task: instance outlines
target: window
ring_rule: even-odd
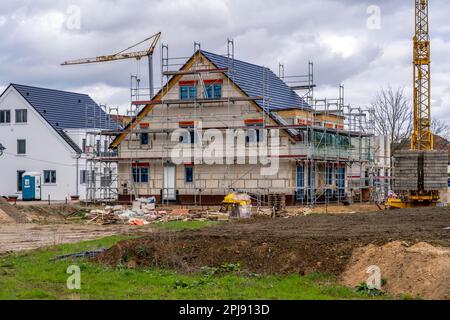
[[[215,84],[214,87],[214,98],[218,99],[221,98],[222,98],[222,85],[220,84]]]
[[[107,153],[109,148],[109,145],[108,140],[104,140],[104,152]]]
[[[15,110],[16,123],[27,123],[27,110],[25,109],[17,109],[19,110]]]
[[[206,98],[209,99],[220,99],[222,96],[222,85],[220,84],[216,84],[212,85],[206,85]]]
[[[205,98],[209,99],[213,99],[213,86],[211,85],[206,85],[205,88]]]
[[[304,172],[305,174],[304,166],[302,165],[298,165],[297,168],[297,200],[299,201],[303,201],[304,197],[304,191],[305,181]]]
[[[325,184],[330,188],[327,188],[326,193],[327,198],[331,198],[332,197],[333,191],[330,187],[333,183],[333,167],[329,166],[326,166],[325,175]]]
[[[218,99],[222,98],[222,84],[211,84],[205,86],[206,92],[206,98],[209,99]]]
[[[141,132],[140,138],[141,144],[142,145],[148,145],[149,143],[149,136],[147,132]]]
[[[132,169],[133,181],[136,183],[148,183],[149,171],[149,169],[148,168],[140,167],[135,167],[133,168]]]
[[[86,184],[90,182],[90,181],[94,181],[95,173],[95,171],[94,170],[90,171],[86,170],[81,170],[80,173],[80,184]]]
[[[101,187],[107,187],[111,186],[112,182],[112,170],[107,168],[104,168],[103,174],[101,177],[100,181]]]
[[[26,171],[17,171],[17,190],[18,192],[22,192],[23,191],[22,184],[23,176],[25,172]]]
[[[314,164],[310,164],[309,166],[308,164],[308,184],[309,188],[308,193],[308,198],[310,199],[314,199],[316,191],[316,168]]]
[[[346,171],[345,167],[339,167],[341,168],[337,168],[336,175],[336,182],[338,190],[339,196],[341,198],[345,196],[345,185]]]
[[[86,139],[82,139],[82,150],[84,154],[86,151],[86,143],[87,143]]]
[[[264,135],[262,130],[258,129],[248,129],[246,137],[246,143],[248,144],[259,143],[263,141],[263,137]]]
[[[194,170],[192,166],[186,166],[185,169],[185,182],[188,183],[193,183],[193,170]]]
[[[25,155],[26,153],[26,140],[17,140],[17,154],[20,155]]]
[[[96,142],[96,150],[97,156],[100,156],[101,152],[101,142],[102,141],[98,140]]]
[[[56,171],[52,170],[47,170],[45,171],[44,172],[44,183],[47,184],[56,184]]]
[[[11,114],[10,110],[1,110],[0,113],[0,124],[4,124],[12,122],[11,121]]]
[[[197,86],[195,85],[184,85],[180,86],[180,99],[183,100],[193,100],[197,98]]]
[[[194,128],[190,128],[192,131],[188,132],[186,132],[181,136],[180,137],[180,143],[185,144],[196,144],[197,142],[197,136],[195,132]],[[188,127],[187,130],[189,130],[189,129]]]
[[[86,184],[87,182],[87,170],[81,170],[80,173],[80,184]]]

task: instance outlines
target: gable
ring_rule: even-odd
[[[279,97],[273,100],[278,107],[274,107],[264,108],[263,101],[250,101],[259,111],[263,111],[268,115],[271,122],[276,125],[286,125],[287,123],[279,116],[275,114],[275,110],[282,110],[289,105],[289,109],[296,108],[295,104],[298,104],[297,108],[310,108],[299,96],[271,71],[267,68],[256,66],[240,61],[239,68],[244,69],[244,66],[249,65],[251,70],[247,70],[244,77],[239,78],[239,82],[230,75],[231,71],[227,71],[223,73],[225,79],[230,80],[231,85],[241,94],[248,97],[263,96],[264,90],[263,86],[266,85],[262,81],[256,82],[251,86],[244,84],[250,80],[251,72],[260,72],[262,77],[263,72],[269,74],[268,79],[278,90],[274,91],[276,97]],[[133,128],[146,117],[148,113],[154,109],[156,104],[163,99],[165,93],[162,88],[155,96],[151,102],[147,103],[138,115],[125,127],[123,131],[111,144],[111,148],[117,148]],[[207,60],[214,68],[221,69],[229,69],[228,65],[219,59],[215,59],[218,65],[212,61],[211,57],[218,56],[204,51],[198,51],[186,62],[184,66],[180,68],[181,72],[192,68],[198,55]],[[174,74],[165,86],[168,92],[185,76],[181,74]],[[297,131],[293,129],[284,130],[289,134],[290,138],[294,139],[297,135]],[[285,93],[289,97],[280,99]],[[232,59],[224,58],[228,61]],[[245,89],[241,89],[242,85]]]
[[[114,130],[118,129],[118,125],[114,120],[110,120],[108,115],[88,95],[51,89],[40,88],[16,84],[11,84],[22,96],[49,124],[57,130],[62,129],[96,128]]]
[[[64,145],[68,149],[77,153],[81,153],[80,148],[65,134],[63,130],[57,130],[47,122],[27,100],[23,98],[21,94],[11,85],[0,95],[0,103],[9,110],[11,111],[11,125],[17,125],[13,128],[15,133],[18,129],[23,135],[26,131],[26,134],[36,135],[36,137],[44,139],[45,131],[36,132],[36,128],[44,128],[54,137]],[[15,124],[14,116],[14,111],[18,109],[27,109],[27,122],[25,126]],[[46,139],[50,139],[48,135]]]

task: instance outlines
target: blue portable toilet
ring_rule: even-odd
[[[41,200],[41,180],[42,182],[41,174],[36,172],[27,172],[23,174],[22,183],[22,197],[23,201],[32,201]]]

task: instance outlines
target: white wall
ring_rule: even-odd
[[[0,196],[18,195],[21,199],[21,194],[17,190],[17,171],[30,171],[43,173],[44,170],[56,170],[57,182],[53,185],[49,185],[43,184],[42,191],[42,199],[46,200],[50,194],[51,200],[64,200],[77,193],[77,166],[76,153],[33,108],[26,101],[14,88],[10,87],[0,99],[0,110],[11,110],[11,124],[0,124],[0,141],[6,148],[4,155],[0,159]],[[15,124],[15,109],[28,109],[28,120],[26,124]],[[17,139],[26,139],[26,156],[17,155]]]

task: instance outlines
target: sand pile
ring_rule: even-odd
[[[11,222],[24,223],[28,222],[26,215],[20,212],[13,206],[8,203],[4,198],[0,197],[0,222],[4,221],[5,222],[9,221]]]
[[[393,295],[409,295],[426,299],[450,299],[450,248],[436,247],[424,242],[418,243],[411,246],[405,242],[395,241],[382,246],[370,245],[362,248],[356,249],[345,271],[342,275],[342,283],[350,287],[354,287],[363,282],[366,282],[369,276],[366,272],[368,267],[374,265],[380,267],[381,271],[381,276],[386,282],[382,290]]]
[[[2,210],[0,208],[0,224],[11,224],[15,222],[13,219]]]

